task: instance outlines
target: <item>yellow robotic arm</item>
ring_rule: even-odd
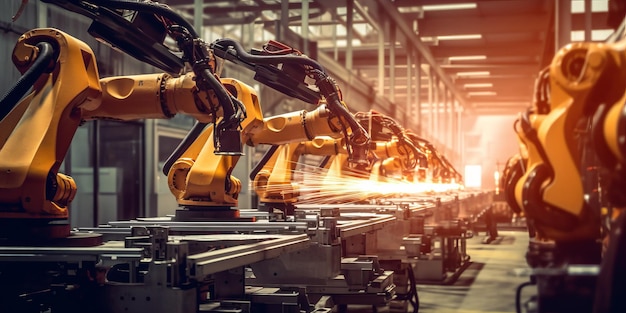
[[[274,54],[252,56],[241,49],[239,43],[231,40],[220,40],[212,45],[218,56],[249,67],[257,72],[256,79],[291,96],[295,96],[318,105],[317,109],[311,112],[303,111],[293,112],[264,119],[256,92],[250,87],[234,79],[222,79],[222,84],[244,105],[247,115],[241,123],[241,141],[251,146],[261,144],[280,145],[312,139],[318,136],[328,136],[349,138],[353,160],[358,163],[368,147],[369,139],[367,134],[348,111],[340,96],[340,90],[326,75],[317,63],[302,55],[292,54],[287,56],[281,55],[277,61]],[[167,174],[170,189],[183,209],[177,211],[177,218],[193,218],[236,217],[238,211],[233,209],[238,205],[237,197],[241,189],[241,182],[231,174],[238,160],[237,156],[210,154],[210,144],[213,130],[210,126],[202,130],[196,138],[185,139],[184,142],[170,158],[174,162],[167,161],[164,170]],[[299,70],[303,76],[310,72],[319,79],[315,82],[319,92],[309,88],[303,82],[291,79],[289,75],[294,75]],[[278,43],[270,41],[268,49],[274,49]],[[293,85],[293,89],[285,88],[285,81]],[[275,63],[280,61],[283,65],[280,70]],[[280,72],[290,67],[294,67],[287,73]],[[283,73],[286,77],[276,78]]]
[[[529,157],[527,172],[517,185],[516,197],[529,218],[535,220],[537,231],[542,237],[559,242],[567,242],[585,240],[591,241],[599,237],[599,217],[586,201],[582,181],[580,142],[576,133],[581,121],[596,113],[593,124],[594,147],[599,157],[609,164],[615,165],[618,158],[608,151],[614,151],[616,141],[610,139],[618,137],[619,130],[611,126],[616,119],[619,109],[608,109],[610,104],[620,103],[623,96],[623,85],[626,80],[624,41],[613,43],[573,43],[561,49],[554,58],[549,68],[550,88],[550,110],[538,121],[527,123],[530,127],[523,133],[522,140],[527,142]],[[529,134],[537,137],[530,141]]]
[[[169,118],[178,113],[188,114],[205,123],[212,122],[226,111],[231,115],[238,113],[224,108],[223,103],[216,94],[228,94],[221,84],[198,87],[201,80],[193,73],[175,78],[168,74],[155,74],[115,77],[100,80],[93,52],[86,44],[56,29],[35,29],[22,35],[13,50],[13,62],[24,75],[16,87],[2,99],[2,110],[0,119],[0,221],[41,232],[47,237],[66,237],[69,233],[69,224],[47,224],[55,220],[68,220],[68,206],[73,199],[77,188],[72,178],[58,172],[77,128],[85,120],[106,118],[126,121],[135,119],[156,118]],[[30,89],[24,82],[32,80],[32,91],[21,99],[20,92]]]
[[[319,136],[311,140],[272,146],[263,159],[259,164],[260,168],[252,173],[250,178],[253,179],[253,188],[259,197],[259,201],[264,205],[271,208],[277,208],[282,210],[289,214],[293,206],[297,202],[300,191],[298,184],[294,180],[294,173],[297,169],[298,163],[302,155],[332,156],[341,155],[346,156],[342,159],[347,163],[347,152],[342,139],[338,139],[327,136]]]
[[[231,174],[240,156],[222,155],[214,155],[212,144],[213,128],[210,124],[197,138],[180,153],[175,154],[176,160],[171,166],[167,166],[168,184],[179,204],[189,210],[201,210],[208,209],[213,212],[206,213],[215,215],[219,211],[237,213],[230,209],[238,206],[238,195],[241,190],[241,181]],[[310,139],[316,136],[327,136],[338,137],[342,136],[341,127],[337,122],[337,118],[329,111],[325,105],[321,105],[314,111],[300,111],[264,118],[255,90],[243,83],[234,79],[223,78],[222,82],[231,93],[237,96],[238,100],[245,105],[247,116],[242,122],[241,140],[252,147],[261,144],[288,146],[292,143]]]
[[[268,152],[266,160],[262,161],[262,168],[251,176],[254,180],[254,188],[263,204],[274,208],[287,209],[295,203],[299,195],[297,183],[293,181],[293,174],[300,156],[306,154],[326,157],[322,166],[325,170],[324,180],[319,179],[316,186],[322,189],[332,189],[338,179],[352,177],[357,182],[364,179],[378,181],[384,181],[392,178],[398,180],[406,179],[424,156],[422,152],[417,149],[402,127],[395,120],[376,112],[359,112],[354,115],[361,125],[369,130],[373,140],[368,158],[371,164],[366,167],[358,169],[351,168],[348,159],[348,153],[344,141],[326,136],[320,136],[311,140],[278,146]],[[308,182],[307,190],[317,183]],[[365,199],[361,197],[358,201]]]
[[[52,54],[43,71],[32,75],[37,76],[30,93],[21,101],[17,102],[0,120],[0,216],[4,219],[64,219],[68,217],[67,207],[76,193],[75,183],[70,177],[57,173],[74,134],[81,121],[81,111],[99,106],[101,91],[95,58],[90,48],[85,44],[62,32],[52,29],[39,29],[28,32],[20,37],[13,51],[13,61],[21,73],[27,73],[30,67],[47,54]],[[4,108],[12,103],[3,103]]]
[[[218,101],[211,92],[207,93],[198,89],[195,82],[195,74],[189,73],[175,78],[166,73],[158,73],[154,74],[147,74],[112,77],[100,79],[102,91],[101,101],[102,105],[90,110],[83,110],[83,120],[104,119],[111,119],[121,121],[128,121],[140,119],[168,119],[179,113],[190,115],[200,122],[207,123],[212,123],[217,116],[221,116],[221,108]]]
[[[372,135],[375,143],[372,148],[374,159],[379,160],[371,165],[381,168],[377,171],[371,172],[373,174],[402,179],[409,181],[413,181],[416,168],[421,165],[425,160],[426,156],[413,141],[406,130],[396,121],[390,117],[374,111],[367,112],[358,112],[355,116],[369,131]]]
[[[434,183],[452,183],[461,184],[463,181],[462,175],[458,172],[445,156],[444,156],[436,149],[432,143],[409,130],[407,130],[407,135],[412,141],[416,147],[418,147],[424,157],[420,157],[420,167],[418,171],[418,179]]]

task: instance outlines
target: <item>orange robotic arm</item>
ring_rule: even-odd
[[[76,185],[71,177],[57,173],[78,126],[85,120],[104,118],[108,119],[125,120],[152,118],[169,118],[178,113],[188,114],[205,123],[211,122],[224,111],[214,89],[199,88],[194,73],[175,78],[167,74],[152,74],[99,79],[95,58],[90,48],[82,42],[56,29],[35,29],[21,36],[14,49],[13,61],[22,73],[27,73],[37,66],[37,59],[42,60],[44,54],[49,55],[43,71],[23,77],[37,76],[31,92],[21,100],[11,93],[1,101],[5,110],[0,121],[0,204],[0,218],[8,221],[12,219],[39,220],[64,220],[68,218],[68,206],[76,192]],[[66,230],[52,237],[67,235]]]
[[[271,151],[262,169],[253,175],[255,190],[264,204],[278,207],[295,203],[299,194],[297,185],[293,180],[293,173],[301,155],[306,154],[322,156],[326,157],[325,167],[327,171],[324,176],[327,186],[320,180],[318,188],[332,188],[332,184],[341,178],[353,177],[359,179],[368,179],[378,181],[393,178],[400,180],[409,177],[416,166],[424,156],[422,152],[417,149],[402,127],[394,119],[372,111],[367,113],[359,112],[354,115],[361,125],[368,129],[374,140],[371,144],[368,166],[357,170],[350,168],[348,160],[348,152],[343,141],[328,137],[321,136],[298,144],[290,144],[277,147]]]
[[[52,29],[38,29],[26,33],[20,37],[13,51],[13,61],[21,72],[25,73],[37,60],[48,48],[54,56],[48,65],[48,70],[42,73],[32,87],[32,92],[16,104],[0,121],[0,213],[3,218],[12,218],[35,219],[39,218],[56,219],[64,219],[68,217],[67,206],[74,196],[77,189],[72,178],[57,173],[77,128],[81,122],[83,110],[97,108],[100,104],[101,88],[99,82],[95,57],[87,45],[62,32]]]
[[[619,158],[610,153],[618,142],[610,139],[617,138],[620,133],[612,122],[621,109],[608,109],[608,104],[623,103],[623,86],[626,79],[624,68],[626,63],[625,44],[623,40],[615,43],[574,43],[566,46],[557,53],[549,67],[550,89],[550,111],[541,115],[541,123],[531,123],[524,139],[528,144],[529,159],[527,171],[517,185],[516,197],[528,217],[534,220],[538,235],[546,239],[559,242],[592,241],[599,237],[600,227],[599,217],[586,201],[581,168],[580,137],[575,134],[581,120],[595,114],[592,130],[594,148],[601,160],[614,165]],[[529,141],[527,134],[531,134],[534,139]],[[539,151],[535,156],[534,150]]]
[[[238,161],[239,156],[223,155],[214,155],[212,147],[213,126],[209,125],[180,153],[175,154],[176,161],[166,167],[170,189],[177,199],[179,204],[188,208],[195,207],[202,207],[225,208],[236,207],[238,195],[241,190],[241,184],[240,180],[230,175]],[[337,124],[337,120],[323,104],[313,111],[300,111],[264,118],[256,93],[252,88],[234,79],[223,78],[222,82],[230,92],[234,95],[245,105],[247,116],[242,122],[241,140],[252,147],[261,144],[274,144],[279,145],[306,140],[315,136],[329,136],[338,137],[342,135],[341,126]]]
[[[252,55],[243,51],[239,43],[231,40],[219,40],[211,46],[216,55],[249,67],[257,72],[256,79],[290,96],[295,96],[319,106],[312,112],[303,111],[293,112],[264,119],[255,91],[250,87],[233,79],[222,79],[222,84],[246,107],[247,115],[241,124],[241,140],[251,146],[262,144],[285,144],[311,139],[317,136],[329,136],[349,138],[353,158],[354,162],[361,162],[368,148],[369,136],[348,112],[341,98],[340,90],[327,76],[317,62],[299,54],[279,55]],[[199,132],[196,138],[185,139],[183,143],[171,157],[164,169],[168,176],[169,185],[179,204],[189,211],[201,211],[209,207],[213,211],[235,211],[230,209],[237,206],[237,200],[241,185],[240,181],[230,175],[238,160],[237,156],[217,156],[207,152],[205,142],[210,141],[212,134],[211,126]],[[293,80],[290,75],[310,75],[316,78],[317,91],[306,86],[303,81]],[[286,88],[284,83],[293,84],[293,88]],[[271,42],[270,47],[275,48],[275,43]],[[282,64],[279,70],[278,63]]]
[[[265,205],[280,208],[292,205],[296,202],[300,192],[298,185],[293,179],[293,175],[296,170],[300,157],[305,154],[323,156],[334,156],[340,154],[346,156],[343,160],[347,162],[347,152],[341,139],[337,139],[327,136],[319,136],[311,140],[273,146],[266,154],[265,159],[260,162],[261,167],[259,170],[252,173],[250,178],[253,179],[253,188],[259,197],[259,201]]]

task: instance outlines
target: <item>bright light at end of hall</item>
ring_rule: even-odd
[[[459,3],[455,4],[445,4],[427,5],[423,5],[422,8],[425,11],[434,11],[453,10],[470,9],[474,9],[477,7],[477,3]]]

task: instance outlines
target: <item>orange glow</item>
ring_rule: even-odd
[[[453,180],[449,183],[436,183],[429,177],[424,181],[409,181],[408,179],[389,177],[371,174],[367,172],[351,171],[340,174],[330,170],[300,163],[293,173],[291,181],[279,182],[266,186],[265,192],[275,194],[275,200],[303,204],[333,204],[342,203],[346,204],[381,198],[423,196],[439,193],[445,193],[463,190],[464,186]],[[297,192],[285,192],[290,190],[297,190]]]
[[[315,204],[324,203],[352,203],[369,199],[394,196],[408,196],[431,195],[434,193],[444,193],[462,190],[463,186],[455,182],[447,183],[419,182],[413,182],[385,177],[377,180],[373,180],[368,177],[351,177],[347,176],[330,178],[326,175],[323,180],[319,180],[309,177],[300,182],[300,186],[301,195],[298,202]]]

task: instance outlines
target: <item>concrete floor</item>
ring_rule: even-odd
[[[468,254],[471,259],[471,264],[461,275],[456,282],[450,285],[424,285],[418,284],[418,293],[420,302],[419,313],[475,313],[479,312],[500,313],[516,313],[515,297],[516,289],[520,284],[528,281],[528,267],[525,260],[525,255],[528,244],[528,234],[524,231],[499,231],[499,238],[490,244],[482,244],[484,234],[480,234],[468,240]],[[389,307],[380,307],[375,310],[368,306],[348,305],[347,313],[361,313],[372,312],[385,313],[390,312]],[[522,302],[528,300],[536,290],[534,286],[524,288],[521,297]],[[415,312],[411,306],[406,312]]]

